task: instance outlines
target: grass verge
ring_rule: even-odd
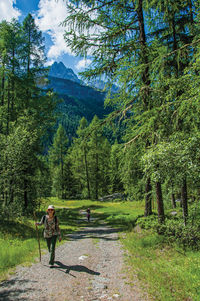
[[[130,255],[127,260],[127,264],[132,267],[132,271],[136,274],[141,283],[152,297],[155,301],[169,301],[173,300],[188,301],[190,300],[195,301],[200,300],[200,267],[199,258],[200,252],[196,252],[188,251],[184,253],[175,246],[167,246],[163,241],[163,237],[148,231],[143,231],[139,233],[132,231],[125,236],[122,241],[126,249],[128,249]]]

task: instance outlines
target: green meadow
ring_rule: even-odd
[[[48,204],[55,204],[56,208],[56,214],[60,221],[63,239],[61,243],[64,243],[67,239],[66,235],[75,231],[81,227],[98,225],[105,223],[113,227],[119,227],[121,230],[120,239],[125,249],[129,251],[125,257],[125,261],[131,284],[131,280],[136,274],[142,286],[149,294],[153,300],[160,301],[176,300],[195,301],[200,300],[200,266],[199,251],[183,250],[175,244],[168,244],[162,235],[157,234],[151,230],[144,230],[137,226],[137,218],[142,216],[145,205],[141,202],[101,202],[85,200],[62,200],[55,198],[43,200],[40,210],[36,213],[38,221],[45,214],[45,210]],[[19,264],[25,265],[38,260],[38,246],[37,235],[33,219],[22,218],[15,221],[1,223],[0,246],[0,280],[5,279],[9,274],[13,272],[15,267]],[[46,245],[42,235],[42,226],[39,231],[42,253],[46,252]],[[91,210],[92,221],[89,225],[86,220],[85,211],[89,206]]]

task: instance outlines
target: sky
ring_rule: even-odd
[[[36,24],[42,32],[45,38],[45,42],[47,59],[47,65],[51,65],[55,61],[59,62],[62,61],[67,68],[71,68],[77,74],[83,70],[92,61],[89,59],[84,59],[76,56],[71,52],[70,48],[66,46],[63,36],[65,29],[61,24],[67,16],[68,12],[67,13],[66,2],[70,0],[0,0],[0,22],[3,20],[11,21],[12,18],[15,18],[21,22],[22,22],[27,15],[31,13],[35,20]]]

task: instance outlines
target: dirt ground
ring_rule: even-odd
[[[118,238],[118,230],[111,228],[103,224],[98,227],[88,227],[81,230],[68,236],[69,240],[60,246],[57,242],[56,255],[56,260],[54,268],[48,267],[48,254],[42,255],[42,262],[35,263],[30,267],[19,266],[13,276],[8,280],[1,283],[0,290],[0,300],[7,301],[16,300],[65,301],[106,301],[110,300],[131,301],[148,300],[148,296],[140,288],[136,277],[130,281],[127,271],[128,267],[124,261],[126,256]]]

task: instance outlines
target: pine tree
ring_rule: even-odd
[[[65,198],[64,180],[64,162],[65,156],[67,152],[68,143],[68,139],[66,135],[65,131],[62,125],[60,124],[54,137],[52,146],[50,149],[49,153],[49,157],[51,172],[53,184],[53,191],[59,196],[63,198]]]

